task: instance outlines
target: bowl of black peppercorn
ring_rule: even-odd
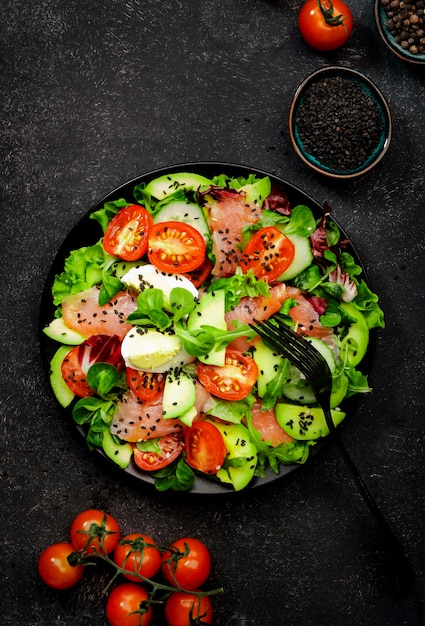
[[[292,100],[289,112],[289,135],[295,152],[302,162],[317,173],[335,179],[352,179],[363,175],[371,170],[382,160],[390,145],[392,130],[392,122],[389,107],[382,93],[372,80],[356,70],[340,66],[329,66],[317,70],[307,77],[298,87]]]
[[[374,12],[376,27],[381,40],[390,51],[398,58],[411,64],[420,65],[425,64],[425,0],[391,0],[375,0]]]

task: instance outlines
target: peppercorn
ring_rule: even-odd
[[[424,0],[416,0],[416,4],[412,4],[403,0],[381,0],[381,4],[386,13],[387,19],[387,28],[393,37],[395,42],[405,50],[413,55],[419,54],[423,52],[423,43],[421,41],[425,27],[425,17],[424,8],[425,4]]]

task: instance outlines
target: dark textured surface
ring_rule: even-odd
[[[2,459],[1,536],[2,597],[0,623],[5,626],[104,626],[102,582],[95,575],[70,592],[57,593],[41,585],[36,572],[37,555],[50,543],[66,538],[71,518],[90,505],[106,509],[120,520],[124,531],[145,531],[164,543],[183,535],[195,535],[209,543],[213,556],[212,585],[223,584],[226,593],[215,600],[216,622],[222,626],[393,625],[419,626],[424,620],[424,384],[424,210],[425,73],[394,58],[377,40],[371,3],[351,1],[356,26],[349,44],[328,56],[310,50],[300,39],[296,23],[299,1],[247,0],[112,0],[108,2],[4,0],[0,3],[1,157],[1,293],[2,373],[0,410]],[[51,262],[64,237],[90,205],[123,181],[160,166],[198,160],[239,162],[279,174],[322,202],[327,200],[359,250],[386,315],[387,329],[379,332],[375,365],[370,381],[375,392],[362,400],[358,413],[344,431],[344,439],[383,510],[409,554],[417,574],[416,590],[408,600],[398,601],[389,586],[378,536],[333,447],[302,469],[266,488],[222,499],[161,496],[146,487],[126,481],[90,455],[70,424],[62,420],[47,386],[40,359],[37,331],[40,296]],[[308,172],[291,151],[287,129],[287,115],[292,94],[307,73],[327,64],[341,64],[365,72],[387,96],[394,122],[393,142],[382,164],[366,178],[338,185]]]

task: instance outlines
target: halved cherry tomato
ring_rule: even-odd
[[[212,394],[223,399],[230,400],[239,400],[246,397],[250,392],[258,377],[258,369],[254,360],[248,355],[237,350],[227,349],[225,357],[225,366],[217,366],[200,363],[197,370],[199,380],[204,387]]]
[[[347,5],[341,0],[307,0],[307,2],[302,6],[298,16],[298,23],[301,34],[307,43],[312,47],[318,50],[324,51],[328,51],[336,49],[342,46],[349,38],[353,29],[353,17],[351,12]]]
[[[129,387],[138,398],[143,401],[153,401],[162,393],[165,383],[165,378],[164,374],[147,372],[127,367],[126,370],[126,376]]]
[[[181,538],[176,541],[163,553],[162,558],[161,571],[166,580],[173,586],[179,586],[183,589],[191,591],[201,586],[207,579],[210,573],[211,565],[211,558],[209,550],[206,545],[199,540],[194,538]]]
[[[87,382],[87,373],[89,368],[96,363],[109,363],[120,369],[123,364],[123,359],[121,353],[121,341],[117,336],[97,335],[93,335],[71,350],[64,359],[61,366],[61,372],[64,380],[73,393],[80,397],[87,397],[93,395],[94,391],[90,387]]]
[[[103,239],[103,245],[107,253],[127,261],[133,261],[141,258],[146,252],[148,245],[148,232],[153,223],[152,217],[144,207],[134,204],[123,208],[115,215],[109,223],[105,231]]]
[[[185,442],[186,460],[189,465],[195,469],[208,474],[215,474],[223,464],[226,454],[226,449],[223,438],[220,432],[214,425],[209,422],[200,421],[194,422],[192,426],[185,431]]]
[[[202,264],[205,258],[206,247],[204,238],[199,231],[186,223],[174,221],[169,221],[156,224],[150,229],[148,240],[148,256],[151,263],[161,271],[173,273],[186,273],[194,270]]]
[[[139,468],[145,471],[155,471],[164,468],[176,459],[182,452],[184,445],[180,434],[175,433],[175,434],[164,435],[156,440],[158,449],[155,452],[154,450],[144,451],[135,448],[133,457],[136,464]]]
[[[192,624],[212,624],[213,618],[213,609],[211,599],[207,596],[198,596],[194,594],[178,592],[173,592],[167,599],[165,603],[164,612],[168,626],[189,626]]]
[[[158,571],[161,565],[161,553],[156,547],[156,542],[148,535],[137,533],[133,533],[125,536],[120,540],[114,552],[114,563],[128,572],[132,572],[151,579]],[[129,574],[122,575],[129,580],[136,582],[141,582],[141,579],[136,576]]]
[[[276,279],[286,270],[293,260],[295,253],[295,248],[292,242],[287,236],[280,232],[277,228],[271,226],[262,228],[255,233],[244,249],[241,261],[242,268],[245,273],[251,269],[257,278],[271,282]]]
[[[70,538],[75,550],[83,550],[88,554],[99,552],[108,554],[114,550],[118,543],[120,535],[120,530],[119,525],[115,518],[108,514],[96,509],[89,509],[76,516],[71,525],[70,534]]]
[[[68,556],[76,550],[70,542],[60,542],[52,545],[45,549],[41,554],[38,561],[38,572],[44,583],[50,587],[58,590],[67,589],[75,585],[82,577],[85,569],[83,565],[71,565],[68,561]]]
[[[212,270],[214,266],[207,256],[204,261],[199,267],[192,271],[183,275],[190,279],[196,288],[200,287],[210,275]]]
[[[109,594],[106,605],[106,616],[110,626],[147,626],[151,623],[152,615],[152,606],[147,607],[144,603],[148,601],[149,595],[146,589],[139,584],[128,582],[119,585]]]

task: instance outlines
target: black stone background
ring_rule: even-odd
[[[42,585],[36,571],[37,556],[50,543],[66,539],[71,519],[89,506],[102,507],[120,520],[124,532],[141,531],[152,535],[163,545],[179,536],[195,535],[209,544],[213,557],[211,586],[224,585],[225,593],[214,601],[216,622],[222,626],[387,625],[418,626],[424,619],[424,476],[424,210],[425,68],[412,67],[393,57],[378,41],[371,2],[350,1],[356,25],[348,45],[330,54],[315,52],[301,41],[296,22],[300,3],[295,0],[111,0],[107,2],[75,0],[3,0],[0,4],[1,148],[1,413],[1,624],[5,626],[104,626],[103,578],[93,574],[72,591],[58,593]],[[358,412],[343,432],[345,441],[383,511],[408,552],[417,574],[416,590],[408,600],[399,601],[390,589],[377,533],[333,446],[297,472],[267,487],[223,499],[160,495],[143,484],[130,483],[90,454],[70,423],[62,419],[48,387],[39,354],[38,319],[41,292],[56,250],[75,223],[93,203],[122,182],[158,167],[197,160],[238,162],[279,174],[320,201],[327,201],[357,247],[386,314],[386,329],[379,332],[375,364],[370,380],[374,393],[362,399]],[[383,162],[370,175],[352,182],[335,183],[307,171],[290,148],[286,120],[292,95],[303,78],[315,69],[331,63],[356,68],[374,80],[389,100],[394,125],[393,142]]]

